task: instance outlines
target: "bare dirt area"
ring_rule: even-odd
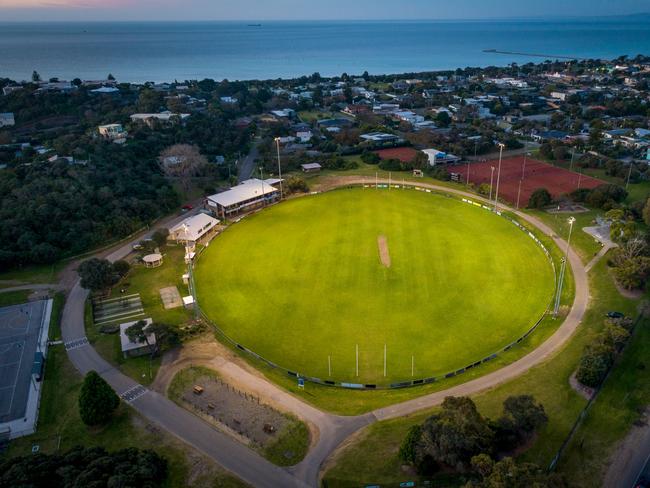
[[[389,251],[387,237],[381,234],[378,238],[378,245],[380,260],[383,266],[387,268],[391,268],[391,259]]]
[[[291,419],[269,406],[262,403],[259,397],[237,389],[221,379],[204,376],[197,378],[194,385],[187,385],[181,399],[203,415],[235,432],[240,436],[262,448],[267,447],[276,441],[279,432],[283,431],[292,423]],[[198,395],[193,389],[198,386],[204,390]]]

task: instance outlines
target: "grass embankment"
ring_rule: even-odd
[[[583,348],[603,327],[605,313],[610,310],[619,310],[630,315],[634,315],[636,303],[620,296],[610,278],[603,259],[594,269],[590,275],[592,303],[579,330],[561,351],[543,364],[536,367],[520,377],[483,394],[476,395],[474,399],[483,415],[495,418],[500,414],[503,401],[510,395],[531,394],[543,404],[549,417],[548,425],[541,430],[531,448],[521,456],[523,460],[547,466],[566,437],[579,413],[586,404],[586,400],[572,390],[568,380],[577,367]],[[378,423],[371,426],[340,453],[336,463],[327,471],[325,478],[330,482],[328,486],[356,486],[370,482],[386,484],[407,481],[408,476],[403,473],[397,455],[400,443],[411,426],[422,421],[430,412],[425,412],[414,416]],[[605,423],[604,416],[599,419],[601,423]],[[633,401],[641,401],[640,395]]]
[[[64,268],[68,261],[61,261],[51,265],[33,266],[27,266],[20,268],[18,268],[0,273],[0,281],[7,280],[28,283],[52,283],[56,282],[58,273]]]
[[[0,307],[3,307],[20,304],[28,302],[28,298],[31,293],[31,290],[24,290],[14,291],[2,293],[0,289]]]
[[[82,422],[78,412],[78,398],[83,379],[68,359],[64,347],[59,345],[48,348],[37,432],[33,435],[13,440],[2,457],[6,458],[31,454],[33,445],[38,445],[40,452],[48,454],[61,453],[77,445],[103,447],[110,451],[131,447],[154,450],[168,460],[170,472],[166,487],[188,486],[236,488],[245,485],[193,450],[149,423],[126,405],[121,404],[109,424],[99,428],[89,428]],[[59,340],[61,332],[60,321],[65,298],[63,294],[57,294],[54,300],[49,334],[50,340]]]
[[[310,431],[305,423],[290,415],[282,413],[290,422],[278,433],[276,441],[266,447],[254,446],[259,453],[274,464],[281,466],[289,466],[297,464],[305,457],[309,448],[310,440]],[[216,379],[221,376],[215,371],[205,367],[196,366],[179,371],[174,377],[167,392],[169,397],[174,401],[185,408],[192,410],[192,407],[182,400],[183,393],[196,384],[198,380]],[[291,457],[287,457],[288,452],[292,453]]]

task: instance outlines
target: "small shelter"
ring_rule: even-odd
[[[163,256],[158,253],[154,253],[144,256],[142,259],[145,267],[150,268],[155,268],[161,266],[163,263]]]
[[[146,334],[147,341],[141,342],[135,342],[130,339],[126,333],[126,330],[137,323],[139,321],[133,321],[126,323],[120,324],[120,338],[121,348],[124,358],[141,356],[146,354],[150,354],[155,348],[156,340],[155,334],[152,333]],[[151,317],[143,320],[146,324],[145,329],[153,323]]]

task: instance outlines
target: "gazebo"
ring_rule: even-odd
[[[163,263],[163,256],[158,253],[154,253],[144,256],[142,259],[145,267],[150,268],[155,268],[161,266]]]

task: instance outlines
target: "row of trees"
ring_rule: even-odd
[[[131,448],[110,452],[100,447],[85,448],[78,446],[62,454],[38,454],[12,458],[0,464],[0,488],[30,487],[35,488],[57,488],[80,487],[106,488],[129,487],[142,487],[153,488],[166,486],[168,471],[167,460],[154,451]]]
[[[512,451],[524,443],[540,428],[547,423],[548,419],[542,405],[535,402],[533,397],[526,395],[508,397],[504,403],[502,416],[496,420],[491,420],[482,416],[471,399],[464,397],[447,397],[442,404],[441,411],[428,418],[423,424],[412,427],[404,440],[398,455],[402,461],[415,467],[420,474],[427,475],[443,468],[450,468],[458,472],[471,473],[477,470],[473,463],[476,456],[483,456],[483,459],[491,459]]]
[[[593,388],[600,386],[614,362],[616,357],[620,352],[626,343],[630,336],[633,325],[632,319],[627,318],[622,318],[618,319],[610,319],[606,320],[604,329],[586,346],[581,359],[579,367],[576,373],[576,379],[584,385]]]

